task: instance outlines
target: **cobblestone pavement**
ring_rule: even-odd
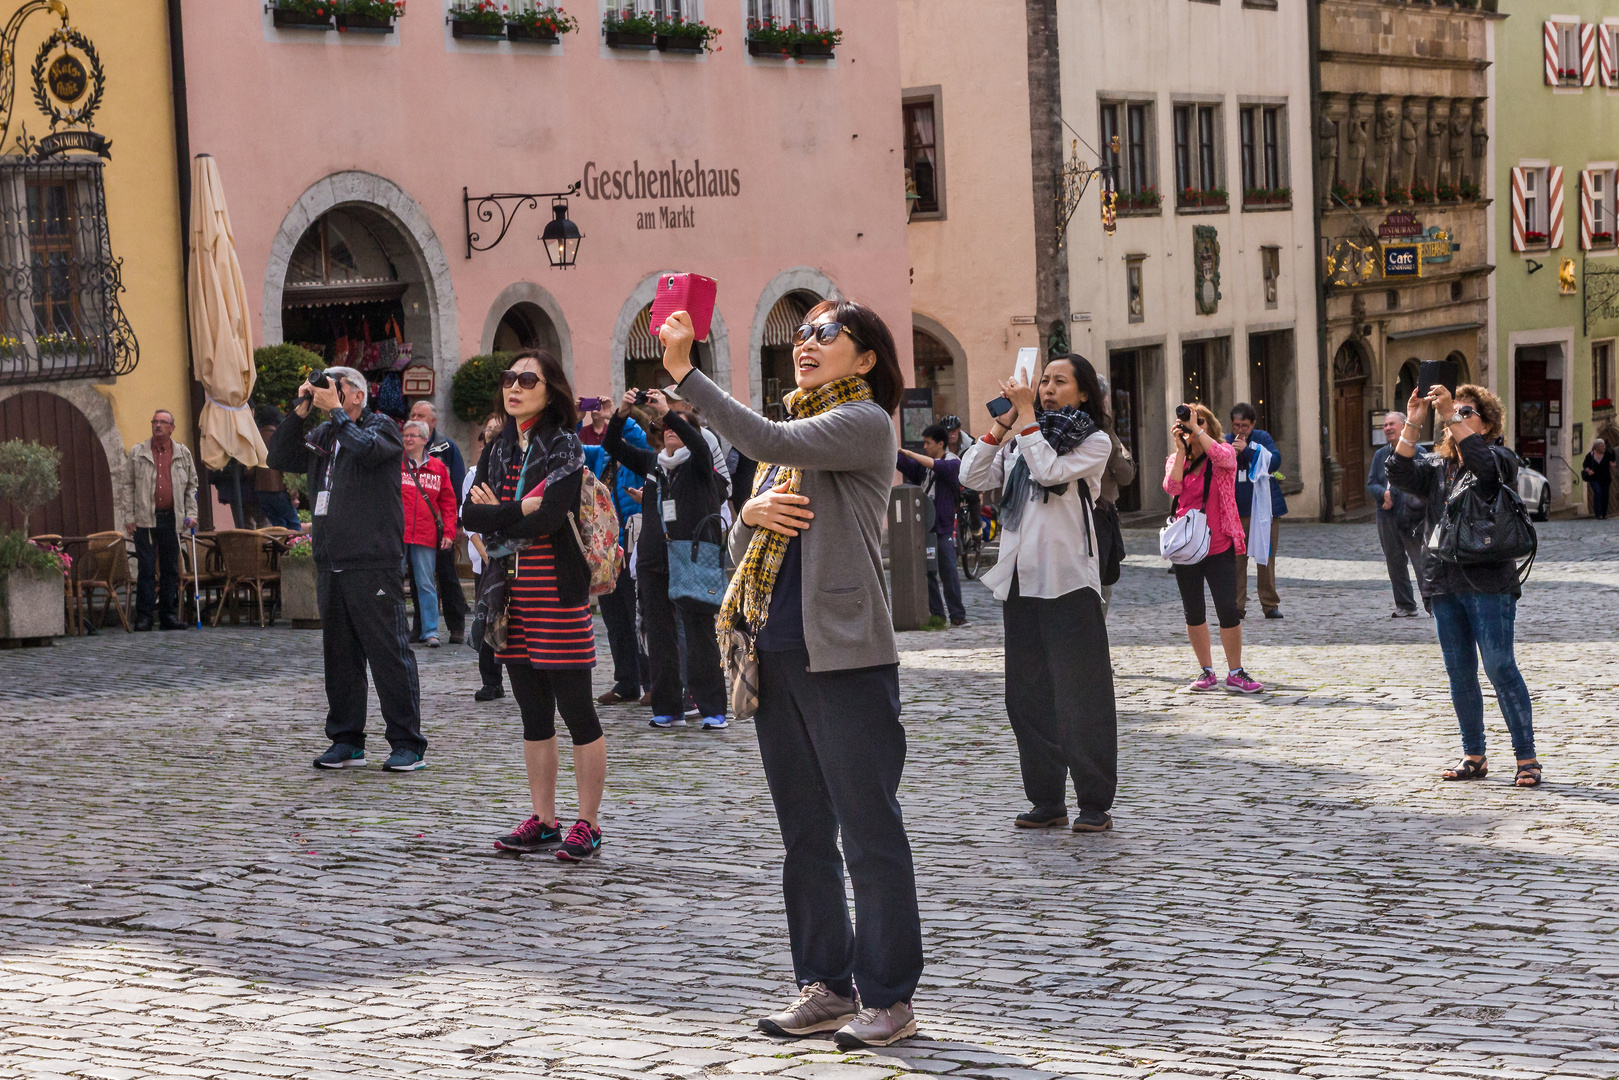
[[[970,629],[904,635],[902,685],[912,751],[901,795],[916,851],[929,965],[917,997],[921,1037],[880,1053],[841,1054],[826,1040],[786,1043],[755,1034],[750,1018],[791,995],[775,826],[748,724],[720,733],[651,731],[640,708],[606,710],[611,766],[602,858],[585,866],[495,855],[489,840],[527,814],[513,703],[474,704],[474,660],[461,649],[421,653],[430,768],[414,775],[315,772],[323,705],[316,632],[244,629],[178,635],[106,633],[0,659],[0,1077],[624,1077],[773,1076],[807,1080],[878,1080],[897,1075],[980,1077],[1619,1077],[1619,777],[1612,677],[1619,541],[1601,522],[1545,525],[1540,559],[1519,611],[1520,660],[1534,696],[1546,787],[1514,790],[1500,716],[1489,710],[1497,772],[1480,784],[1438,782],[1458,744],[1431,622],[1389,619],[1390,596],[1370,526],[1287,526],[1280,547],[1285,620],[1250,622],[1246,666],[1272,690],[1256,698],[1190,696],[1181,688],[1194,671],[1172,585],[1146,532],[1135,533],[1110,622],[1121,715],[1121,790],[1113,833],[1014,832],[1009,820],[1024,807],[1001,697],[999,612],[982,587],[969,585]]]

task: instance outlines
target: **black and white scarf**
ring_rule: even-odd
[[[1001,512],[1002,527],[1006,529],[1018,529],[1025,507],[1039,494],[1042,499],[1066,494],[1068,483],[1046,486],[1033,481],[1025,457],[1020,453],[1006,480],[1002,495]],[[1059,456],[1067,454],[1098,430],[1090,415],[1073,406],[1067,406],[1055,411],[1045,411],[1036,406],[1036,421],[1046,441]]]

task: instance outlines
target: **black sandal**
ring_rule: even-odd
[[[1538,760],[1529,763],[1519,765],[1515,778],[1515,786],[1526,788],[1538,787],[1542,780],[1542,768]]]
[[[1456,766],[1442,773],[1442,779],[1448,781],[1463,781],[1481,779],[1488,775],[1487,759],[1481,759],[1477,761],[1464,757]]]

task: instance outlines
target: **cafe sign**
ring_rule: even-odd
[[[38,139],[28,134],[25,124],[17,137],[17,149],[26,156],[43,159],[71,152],[91,153],[104,158],[110,157],[110,140],[90,127],[105,97],[106,73],[94,44],[82,33],[68,25],[66,7],[57,0],[31,0],[13,16],[0,43],[0,59],[6,65],[4,99],[0,101],[0,142],[9,129],[15,40],[23,17],[35,10],[47,10],[60,16],[63,24],[48,35],[39,48],[30,69],[33,100],[49,124],[50,132]]]
[[[1416,244],[1383,244],[1382,249],[1382,270],[1384,278],[1420,277],[1422,265],[1420,246]]]

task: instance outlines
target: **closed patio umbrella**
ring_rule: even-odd
[[[200,457],[210,469],[223,469],[232,458],[246,467],[266,466],[266,449],[254,420],[250,398],[256,379],[245,284],[235,249],[219,171],[212,156],[201,154],[193,160],[190,218],[189,315],[195,374],[204,389],[205,400],[200,419]],[[240,481],[238,477],[237,513],[241,506]]]

